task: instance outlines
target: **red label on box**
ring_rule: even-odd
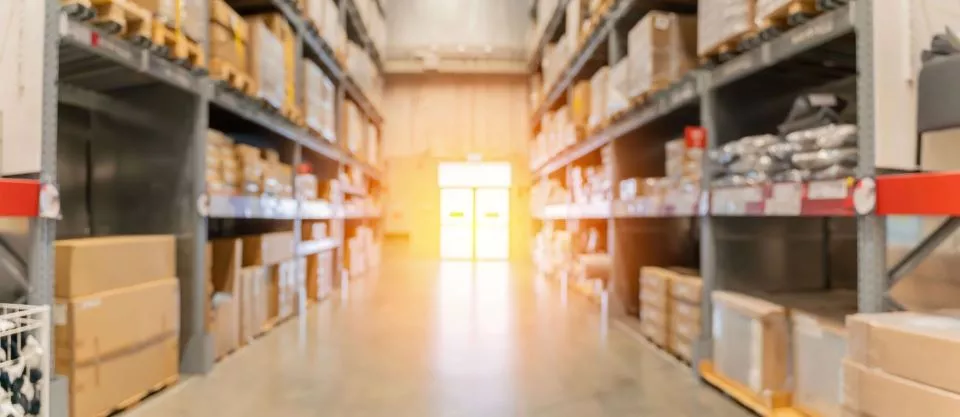
[[[688,126],[684,128],[685,144],[687,148],[705,148],[706,142],[706,132],[704,128],[700,126]]]

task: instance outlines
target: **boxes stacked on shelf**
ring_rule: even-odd
[[[319,27],[321,35],[330,47],[337,57],[338,61],[342,63],[345,62],[347,36],[346,31],[340,20],[340,10],[336,5],[334,0],[323,0],[324,8],[323,24]]]
[[[643,96],[648,93],[664,88],[688,72],[696,63],[696,48],[697,24],[695,16],[687,16],[661,11],[650,11],[630,30],[628,38],[629,81],[629,97],[634,98]]]
[[[571,196],[570,201],[577,203],[606,202],[613,199],[612,186],[610,179],[610,158],[611,148],[608,147],[601,150],[601,165],[585,167],[575,166],[570,169],[570,176],[567,183],[569,184]]]
[[[567,4],[565,20],[566,26],[566,32],[565,32],[571,53],[574,53],[578,50],[583,34],[581,30],[587,13],[587,9],[588,5],[586,0],[569,0]]]
[[[604,118],[613,118],[625,110],[630,106],[630,66],[629,59],[620,59],[622,60],[610,68],[607,82],[606,105]]]
[[[208,193],[232,195],[237,193],[240,188],[241,176],[240,167],[232,140],[221,132],[212,129],[207,131],[206,148],[206,161],[205,176]]]
[[[249,75],[248,47],[250,30],[246,21],[223,0],[210,0],[210,34],[209,38],[210,46],[211,70],[217,76],[225,80],[231,68],[245,76]],[[255,86],[249,86],[247,91],[256,91]],[[233,86],[243,88],[237,84]]]
[[[960,408],[960,380],[954,370],[960,367],[960,321],[954,314],[942,316],[912,312],[859,314],[846,318],[849,341],[843,376],[844,407],[850,416],[901,417],[916,416],[954,416]]]
[[[688,362],[692,362],[694,354],[693,349],[700,335],[701,327],[701,315],[702,281],[697,272],[683,269],[671,269],[673,273],[670,294],[672,298],[670,321],[670,330],[667,343],[670,351]]]
[[[248,67],[252,78],[257,87],[256,97],[264,100],[276,109],[281,109],[286,102],[288,81],[287,76],[287,70],[286,51],[283,38],[271,29],[270,23],[278,23],[269,15],[245,16],[250,32],[248,55]]]
[[[179,377],[180,294],[176,270],[175,237],[164,235],[144,235],[61,240],[56,242],[54,330],[57,347],[55,351],[55,372],[68,378],[70,416],[91,417],[109,414],[130,399],[175,383]]]
[[[278,39],[282,47],[283,71],[283,99],[281,108],[286,116],[296,123],[302,124],[303,115],[296,89],[296,81],[298,74],[302,73],[298,67],[301,61],[297,56],[296,37],[291,26],[283,15],[279,13],[262,14],[258,16]]]
[[[590,81],[590,91],[591,93],[590,104],[589,127],[592,129],[600,127],[607,121],[607,100],[610,84],[610,72],[609,67],[601,67],[593,76]]]
[[[323,138],[331,142],[336,142],[335,89],[333,83],[316,64],[306,59],[305,65],[304,90],[304,99],[305,121],[308,127]]]
[[[241,144],[234,145],[234,151],[237,158],[239,174],[239,190],[242,195],[260,195],[264,191],[263,186],[264,167],[265,163],[261,157],[261,153],[260,149],[249,145]]]
[[[211,272],[211,284],[215,292],[211,299],[212,321],[212,328],[215,357],[219,359],[241,347],[240,314],[241,295],[240,290],[241,282],[240,273],[242,266],[242,239],[212,239],[208,244],[211,248],[210,268]]]
[[[686,179],[699,181],[702,173],[703,157],[704,152],[703,143],[692,143],[684,138],[679,138],[667,142],[665,146],[666,156],[665,172],[667,178],[677,180]]]
[[[275,301],[271,298],[273,278],[271,267],[290,261],[294,257],[293,232],[275,232],[258,235],[244,236],[242,244],[241,297],[241,342],[245,344],[269,328],[273,321],[271,307]]]
[[[263,160],[263,173],[262,192],[265,196],[289,198],[293,196],[293,182],[294,176],[292,168],[289,164],[282,163],[279,159],[279,153],[274,150],[268,149],[263,151],[265,156],[265,160]]]
[[[151,12],[158,23],[170,29],[179,29],[185,37],[202,45],[206,39],[208,4],[208,0],[131,0],[131,2],[144,8]]]
[[[571,121],[577,130],[576,135],[582,138],[582,132],[586,132],[589,125],[590,117],[592,107],[592,97],[593,93],[590,81],[581,81],[574,84],[572,95],[572,102],[570,106],[570,114]]]
[[[810,313],[795,309],[790,311],[792,339],[792,364],[794,385],[793,406],[809,415],[828,416],[843,416],[843,394],[842,377],[843,361],[847,347],[847,332],[844,323],[845,312],[816,309]]]
[[[296,194],[295,197],[299,200],[305,200],[309,201],[318,199],[319,183],[316,175],[312,174],[312,165],[305,163],[301,163],[297,168],[297,174],[294,180],[295,185],[294,188]]]
[[[298,260],[287,260],[269,267],[270,281],[269,292],[268,315],[268,321],[277,322],[281,322],[294,315],[297,296],[297,264]]]
[[[365,140],[366,128],[367,120],[364,118],[359,109],[352,101],[346,99],[343,110],[343,133],[344,137],[340,139],[345,141],[345,147],[354,154],[360,154],[362,146]]]
[[[345,241],[346,249],[346,269],[349,270],[351,276],[359,275],[364,273],[374,266],[370,262],[373,252],[380,248],[375,241],[372,229],[364,226],[358,226],[354,236]]]
[[[307,299],[312,300],[319,301],[324,299],[332,292],[334,279],[333,272],[333,251],[328,251],[317,254],[311,255],[307,257],[306,271],[307,271],[306,283]]]
[[[789,327],[786,307],[742,294],[720,291],[716,291],[711,294],[713,305],[713,370],[718,376],[734,382],[749,390],[749,393],[757,398],[769,398],[783,392],[786,388],[788,365]]]
[[[750,33],[756,27],[754,23],[756,0],[703,0],[698,2],[698,25],[697,48],[698,56],[713,56],[722,52],[735,51],[736,45],[743,35]]]
[[[664,268],[652,267],[642,267],[640,271],[640,304],[641,332],[648,338],[660,347],[667,349],[671,338],[671,322],[673,298],[671,294],[671,285],[674,273]]]
[[[376,108],[380,108],[382,100],[382,79],[372,57],[364,47],[351,42],[347,42],[345,70],[356,82],[366,96]]]

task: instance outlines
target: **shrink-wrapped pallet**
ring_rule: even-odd
[[[265,20],[259,17],[248,17],[247,22],[250,28],[249,63],[250,74],[257,86],[257,96],[276,108],[282,108],[285,101],[287,82],[286,78],[285,51],[283,42],[270,28]]]
[[[636,97],[663,88],[684,74],[695,65],[696,52],[697,24],[696,17],[660,11],[651,11],[630,30],[628,37],[628,58],[630,62],[630,97]]]
[[[754,21],[756,0],[701,0],[698,4],[698,31],[697,50],[699,56],[710,56],[716,53],[721,44],[734,41],[739,37],[751,31],[755,26]]]
[[[210,23],[210,54],[212,61],[221,61],[226,62],[245,74],[249,72],[247,53],[249,38],[249,27],[242,17],[238,14],[223,0],[211,0]]]
[[[791,317],[794,382],[794,405],[805,412],[824,417],[840,417],[842,413],[842,367],[847,345],[847,336],[842,316],[829,316],[825,314],[812,314],[792,309]]]
[[[786,308],[760,299],[741,294],[721,291],[716,291],[711,294],[714,303],[713,320],[713,358],[716,372],[750,390],[752,394],[761,397],[767,397],[785,388],[788,357],[787,350],[789,334]]]

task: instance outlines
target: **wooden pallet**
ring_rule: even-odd
[[[161,54],[172,60],[180,62],[186,66],[196,69],[206,68],[206,58],[202,47],[196,42],[190,39],[178,30],[169,28],[166,24],[157,20],[152,26],[152,30],[151,39],[153,43],[161,52]]]
[[[302,110],[298,107],[294,105],[287,103],[280,109],[280,113],[289,120],[293,122],[299,126],[304,126],[306,125],[304,116]]]
[[[735,34],[718,43],[708,50],[700,54],[699,58],[701,65],[707,65],[721,63],[733,58],[742,50],[740,46],[743,41],[750,38],[754,33],[754,29]]]
[[[736,401],[761,416],[768,417],[806,417],[791,407],[792,395],[787,392],[776,392],[763,397],[753,392],[741,383],[730,379],[716,371],[712,362],[708,360],[700,361],[699,367],[700,373],[704,380]]]
[[[210,74],[212,78],[222,81],[232,88],[249,96],[255,95],[257,91],[257,86],[251,77],[237,68],[237,67],[230,63],[218,58],[212,58],[210,64]]]
[[[783,29],[799,25],[807,21],[814,16],[818,14],[817,0],[791,0],[772,11],[766,16],[762,17],[758,22],[758,31],[762,32],[768,29]]]
[[[109,409],[96,414],[96,417],[105,417],[114,415],[127,410],[142,403],[147,398],[175,384],[179,381],[179,375],[174,375],[156,384],[149,389],[141,392],[123,401]]]
[[[89,0],[61,0],[61,9],[70,17],[81,20],[90,20],[96,16],[96,12],[93,8]]]
[[[149,44],[151,37],[151,26],[153,21],[152,14],[147,10],[129,0],[91,0],[75,3],[81,7],[89,7],[96,14],[90,18],[94,24],[112,34],[117,34],[139,44]]]

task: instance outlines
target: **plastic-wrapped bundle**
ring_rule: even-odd
[[[800,169],[817,170],[821,170],[835,165],[845,167],[852,168],[857,166],[859,157],[858,149],[854,148],[839,148],[837,149],[824,149],[814,152],[809,152],[794,154],[791,160],[794,165]]]
[[[716,187],[731,187],[747,185],[749,180],[743,175],[734,174],[730,175],[723,175],[719,177],[712,181],[712,185]]]
[[[782,161],[790,161],[792,156],[797,153],[816,151],[818,149],[811,144],[806,145],[795,142],[780,142],[767,147],[767,154]]]
[[[856,147],[858,139],[858,126],[849,124],[843,124],[839,125],[831,125],[819,128],[820,134],[816,142],[819,147],[824,148],[833,148]]]
[[[770,146],[780,142],[780,138],[774,135],[758,135],[754,136],[747,136],[739,139],[740,147],[740,154],[754,154],[765,153],[767,148]]]
[[[811,173],[809,170],[795,169],[791,169],[777,173],[773,177],[774,182],[800,182],[808,180],[811,178]]]
[[[856,169],[853,167],[845,166],[837,164],[819,170],[811,174],[811,179],[818,180],[838,179],[841,178],[852,177],[856,175]]]

